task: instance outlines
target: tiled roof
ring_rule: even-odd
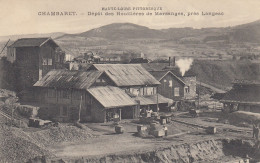
[[[117,87],[109,86],[102,86],[98,87],[95,87],[88,89],[88,91],[104,108],[112,108],[126,106],[132,106],[137,105],[137,104],[134,99],[133,99],[125,93],[125,91]]]
[[[111,78],[117,86],[131,86],[150,85],[158,85],[161,83],[155,79],[152,75],[139,64],[94,64],[94,65],[89,68],[91,69],[95,69],[101,71],[105,71],[107,75]]]
[[[21,38],[23,39],[19,39],[15,41],[12,45],[9,46],[11,47],[39,47],[49,40],[51,40],[56,44],[51,38]]]
[[[157,104],[157,94],[153,94],[155,95],[139,96],[133,98],[136,100],[140,100],[140,105],[146,105]],[[159,94],[158,95],[158,104],[162,104],[173,103],[173,100],[165,97]]]
[[[95,81],[103,72],[99,71],[78,71],[60,70],[51,70],[51,71],[47,73],[44,77],[35,83],[34,86],[39,87],[45,87],[60,88],[69,89],[67,88],[82,89],[86,89],[90,87]]]

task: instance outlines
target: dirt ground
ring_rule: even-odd
[[[220,113],[208,113],[196,118],[192,118],[188,113],[180,112],[175,114],[170,123],[166,124],[168,131],[168,136],[159,138],[142,138],[137,136],[137,130],[138,120],[124,120],[119,123],[124,127],[125,132],[122,134],[115,134],[114,126],[115,126],[113,122],[107,123],[84,123],[88,130],[82,131],[71,124],[62,124],[59,128],[39,129],[34,128],[18,129],[13,128],[14,132],[13,132],[18,138],[21,134],[31,142],[31,138],[37,143],[41,142],[40,147],[45,150],[53,154],[49,157],[58,158],[80,158],[99,157],[112,154],[132,154],[165,148],[174,145],[188,144],[203,141],[217,139],[235,139],[252,140],[252,127],[240,127],[219,122],[217,116]],[[204,129],[209,126],[213,126],[217,128],[217,133],[213,135],[207,134]],[[232,160],[231,158],[223,157],[225,158],[220,158],[221,161]]]
[[[137,123],[133,120],[126,120],[120,123],[126,131],[122,134],[115,134],[114,127],[113,123],[99,124],[101,123],[89,123],[85,125],[94,131],[100,137],[96,138],[91,138],[79,143],[63,143],[53,146],[48,147],[57,155],[55,156],[65,158],[79,157],[100,156],[118,153],[118,154],[133,153],[137,153],[140,151],[144,151],[154,149],[158,149],[162,147],[166,147],[172,144],[177,144],[190,143],[209,139],[226,138],[242,138],[247,140],[251,138],[252,134],[251,128],[236,127],[232,125],[221,123],[214,122],[214,119],[208,117],[204,117],[192,118],[185,114],[177,116],[173,120],[170,124],[165,124],[168,128],[168,136],[160,138],[141,138],[136,136],[137,128]],[[217,134],[213,135],[210,135],[206,133],[204,128],[201,127],[213,126],[217,128]],[[196,126],[188,124],[194,124],[198,126]]]

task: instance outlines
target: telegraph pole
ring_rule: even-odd
[[[158,85],[156,88],[157,100],[157,107],[156,111],[158,112],[159,110],[158,97]]]
[[[198,109],[200,109],[200,93],[201,83],[201,81],[199,85],[198,96]]]
[[[81,94],[80,106],[79,111],[79,115],[78,122],[80,122],[81,110],[82,105],[81,107],[82,104],[82,96]]]

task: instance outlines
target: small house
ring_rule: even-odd
[[[226,93],[225,93],[224,97],[219,101],[222,102],[224,106],[224,111],[230,112],[239,110],[252,112],[256,113],[260,113],[260,84],[259,82],[251,81],[235,81],[231,90]]]
[[[16,86],[16,91],[20,92],[21,91],[32,88],[34,83],[36,82],[49,72],[52,69],[57,69],[62,68],[64,61],[65,54],[52,38],[23,38],[15,41],[14,43],[7,47],[7,60],[14,64],[16,68],[16,73],[15,71],[17,81]]]
[[[175,101],[179,101],[183,99],[184,97],[185,88],[187,88],[187,87],[184,81],[180,78],[174,74],[170,71],[166,71],[160,70],[162,71],[148,71],[161,83],[158,87],[158,93],[166,97]]]

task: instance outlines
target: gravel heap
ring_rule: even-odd
[[[16,162],[18,163],[25,162],[29,159],[33,158],[37,156],[41,156],[45,155],[47,156],[51,156],[51,153],[43,146],[42,145],[35,142],[25,133],[20,129],[18,128],[9,127],[5,125],[0,125],[0,158],[1,162]]]
[[[12,127],[2,124],[0,127],[0,162],[18,162],[16,163],[26,162],[30,159],[40,156],[55,157],[52,152],[48,150],[48,146],[63,142],[70,142],[83,141],[89,138],[96,137],[91,129],[87,128],[84,130],[71,125],[71,126],[65,124],[61,124],[57,127],[51,127],[43,129],[29,128],[26,130],[20,128]]]
[[[31,131],[30,136],[38,142],[45,145],[53,145],[57,143],[66,142],[70,142],[83,141],[89,138],[97,137],[91,133],[93,133],[94,132],[90,129],[84,129],[84,130],[71,125],[70,126],[62,124],[60,124],[59,127],[52,127],[38,131],[32,132]]]

